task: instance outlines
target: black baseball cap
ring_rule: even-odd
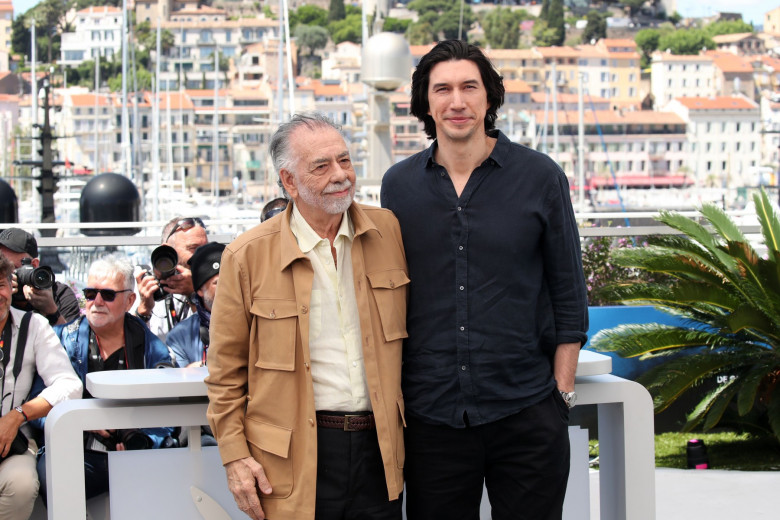
[[[25,252],[33,258],[38,258],[38,248],[36,239],[33,235],[19,228],[9,228],[0,232],[0,245],[1,245],[15,252],[20,253]]]
[[[198,247],[188,262],[191,269],[193,286],[196,291],[200,288],[214,276],[219,273],[222,253],[226,247],[223,243],[211,242]]]

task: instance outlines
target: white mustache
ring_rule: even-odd
[[[323,189],[323,194],[327,194],[339,192],[352,187],[352,183],[348,179],[344,179],[346,180],[340,183],[336,183],[329,185],[324,191]]]

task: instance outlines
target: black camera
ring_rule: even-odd
[[[32,286],[37,289],[48,289],[52,287],[55,280],[55,276],[51,268],[47,266],[33,267],[31,258],[24,258],[22,261],[22,266],[15,270],[14,274],[17,276],[18,293],[22,293],[21,288],[26,285]]]
[[[178,256],[174,248],[167,245],[161,245],[154,249],[151,255],[152,268],[159,273],[158,282],[177,274]],[[161,287],[154,293],[154,301],[160,301],[166,298],[166,294]],[[154,271],[147,264],[140,267],[146,270],[145,276],[154,276]]]
[[[116,451],[117,443],[122,443],[126,450],[136,450],[149,449],[153,447],[153,441],[149,436],[139,429],[122,429],[112,432],[108,437],[104,437],[92,432],[84,432],[84,448],[93,451]]]

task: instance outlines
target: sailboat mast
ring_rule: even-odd
[[[159,17],[157,18],[156,49],[155,78],[153,102],[152,108],[153,112],[152,116],[153,120],[152,133],[153,142],[151,154],[152,154],[152,172],[154,184],[153,211],[153,220],[159,220],[159,202],[160,176],[160,159],[159,155],[160,145],[160,111],[159,109],[160,99],[160,29],[161,21]]]
[[[122,22],[123,26],[122,31],[122,96],[121,100],[122,108],[122,126],[121,131],[122,141],[121,146],[123,159],[121,165],[121,172],[123,176],[129,177],[131,173],[131,159],[130,148],[129,125],[129,116],[127,102],[127,80],[128,40],[128,19],[127,0],[122,0]]]

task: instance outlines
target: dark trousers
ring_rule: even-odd
[[[550,396],[516,414],[489,424],[458,429],[446,426],[427,424],[407,415],[405,476],[406,480],[406,513],[409,520],[478,520],[484,481],[491,504],[493,520],[549,520],[561,518],[570,462],[570,451],[568,435],[568,408],[556,390]]]
[[[398,520],[402,518],[401,499],[389,501],[386,481],[376,431],[372,430],[354,432],[318,427],[318,447],[315,520]]]

